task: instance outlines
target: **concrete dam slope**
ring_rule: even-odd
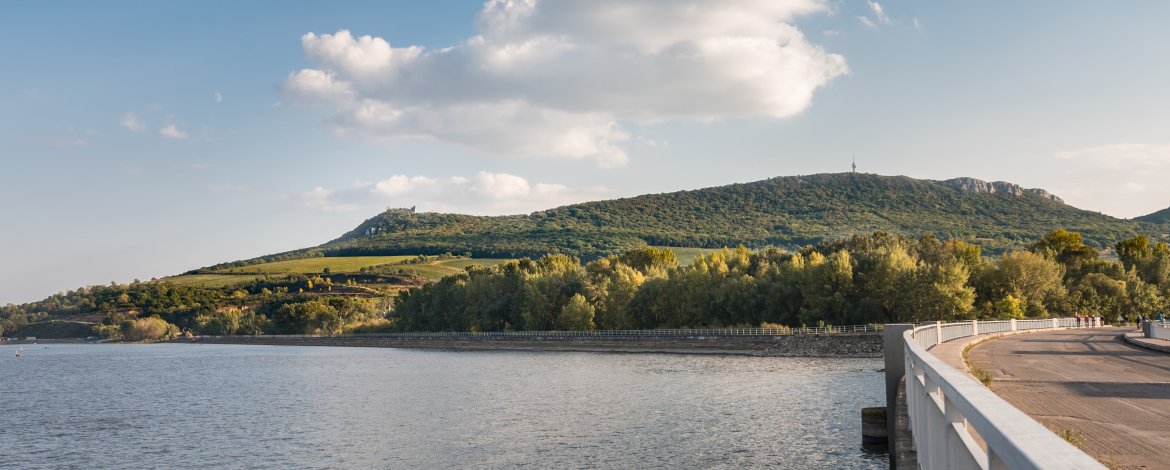
[[[992,391],[1054,432],[1073,434],[1086,452],[1107,465],[1123,468],[1155,468],[1170,469],[1170,354],[1140,348],[1126,343],[1121,337],[1133,328],[1106,328],[1074,329],[1005,337],[979,344],[969,351],[970,363],[993,373]]]

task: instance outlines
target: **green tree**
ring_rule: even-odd
[[[1026,316],[1019,299],[1014,296],[1009,294],[1004,297],[995,303],[995,318],[1003,318],[1022,319]]]
[[[171,339],[175,337],[179,332],[178,328],[174,325],[165,321],[158,317],[148,317],[134,320],[122,333],[123,338],[129,341],[158,341]]]
[[[1094,272],[1085,275],[1072,286],[1070,294],[1070,301],[1076,314],[1095,316],[1100,316],[1108,321],[1117,321],[1123,312],[1123,308],[1128,304],[1125,281],[1113,279],[1101,273]]]
[[[1084,263],[1095,260],[1099,257],[1097,251],[1085,244],[1080,233],[1060,229],[1056,229],[1043,237],[1029,247],[1030,251],[1053,258],[1065,268],[1065,276],[1072,278],[1078,277],[1083,274],[1081,268]]]
[[[595,328],[594,320],[595,308],[580,294],[575,294],[563,308],[557,318],[556,325],[558,330],[591,330]]]
[[[913,276],[902,291],[902,307],[914,315],[914,321],[935,319],[960,320],[973,318],[975,294],[974,288],[968,285],[969,278],[966,266],[961,262],[957,260],[940,265],[921,265],[914,272]]]
[[[977,286],[981,297],[997,302],[1009,295],[1020,301],[1027,315],[1034,317],[1047,317],[1051,311],[1061,311],[1067,296],[1067,291],[1062,283],[1064,268],[1053,260],[1029,251],[1014,251],[1004,255],[991,267],[984,270]]]

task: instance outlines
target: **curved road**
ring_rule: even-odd
[[[1133,329],[1112,328],[1066,330],[1008,336],[980,344],[969,350],[971,365],[990,371],[994,377],[991,390],[1053,431],[1078,430],[1084,438],[1084,450],[1107,465],[1117,468],[1170,468],[1170,355],[1128,345],[1119,336]]]

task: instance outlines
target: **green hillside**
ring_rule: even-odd
[[[1147,215],[1136,217],[1135,220],[1153,224],[1170,225],[1170,208],[1167,208]]]
[[[453,252],[482,257],[534,257],[554,251],[588,259],[650,245],[717,248],[742,244],[751,247],[775,246],[793,248],[852,235],[883,231],[914,236],[927,234],[976,242],[989,254],[1020,247],[1057,227],[1082,233],[1089,245],[1101,249],[1135,233],[1161,234],[1164,227],[1147,222],[1119,219],[1069,206],[1047,193],[1002,182],[991,183],[965,178],[943,181],[920,180],[902,176],[844,173],[774,178],[750,183],[578,204],[522,215],[487,217],[439,213],[418,213],[404,209],[388,209],[332,242],[288,256],[358,256]]]
[[[527,257],[534,259],[557,253],[588,260],[649,247],[682,247],[676,257],[684,265],[713,248],[731,246],[797,248],[829,241],[887,239],[878,231],[906,236],[898,243],[932,245],[920,235],[963,240],[979,245],[984,256],[1029,246],[1059,228],[1083,235],[1083,250],[1093,254],[1140,233],[1158,243],[1170,230],[1170,209],[1129,221],[1071,207],[1043,190],[1021,188],[1015,184],[960,178],[944,181],[848,173],[775,178],[749,183],[570,205],[524,215],[488,217],[388,209],[335,240],[319,246],[217,265],[150,282],[84,287],[24,305],[0,306],[0,328],[10,332],[29,324],[51,320],[101,322],[102,335],[115,338],[132,330],[133,322],[155,315],[183,330],[203,332],[288,333],[308,332],[371,331],[387,327],[385,313],[396,295],[475,264],[491,266],[508,259]],[[1137,269],[1150,285],[1165,286],[1157,268],[1162,258],[1152,261],[1130,254],[1128,263],[1147,267]],[[567,258],[554,256],[538,262],[527,261],[497,269],[502,273],[544,264],[575,264]],[[840,251],[831,244],[822,244],[823,257]],[[1115,281],[1127,271],[1118,267],[1107,270]],[[1068,292],[1096,285],[1069,284]],[[986,302],[1003,300],[992,291]],[[1084,299],[1102,298],[1086,291]],[[783,256],[773,249],[765,256]],[[497,268],[476,270],[480,275]]]

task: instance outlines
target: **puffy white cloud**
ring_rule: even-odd
[[[333,73],[312,69],[304,69],[289,75],[282,88],[284,93],[304,102],[349,106],[352,102],[353,94],[349,84],[335,79]]]
[[[418,206],[420,210],[486,214],[524,213],[579,202],[601,198],[610,193],[609,189],[603,187],[575,188],[556,183],[530,183],[526,178],[512,174],[481,171],[472,177],[456,176],[441,178],[421,176],[394,175],[377,182],[356,182],[348,188],[336,190],[318,187],[297,197],[297,202],[302,208],[324,212],[351,212],[357,210],[375,211],[388,205],[397,207]]]
[[[629,159],[623,146],[632,138],[620,122],[650,123],[676,119],[712,120],[742,117],[785,118],[808,108],[814,91],[848,70],[843,58],[809,42],[792,22],[799,16],[828,11],[826,0],[748,0],[680,4],[672,0],[568,0],[549,2],[533,0],[489,0],[476,19],[478,35],[451,47],[429,50],[416,46],[395,47],[381,37],[355,36],[345,29],[333,34],[307,33],[301,38],[306,57],[314,66],[289,74],[281,89],[293,101],[326,107],[335,113],[329,122],[337,135],[373,138],[427,138],[460,144],[497,154],[596,160],[601,166],[620,166]]]
[[[176,139],[185,139],[189,137],[188,133],[177,128],[175,124],[171,124],[159,130],[159,134],[165,137]]]
[[[119,124],[125,128],[135,132],[145,132],[147,128],[146,123],[137,116],[136,113],[130,112],[124,115]]]
[[[483,196],[498,200],[514,199],[528,196],[530,193],[530,185],[526,179],[518,176],[501,173],[492,173],[481,171],[476,177],[472,190]]]
[[[218,92],[213,92],[213,99],[216,104],[220,103],[223,101],[223,97],[221,93],[217,91]]]
[[[334,34],[323,34],[319,36],[311,32],[302,36],[302,46],[308,58],[317,62],[330,64],[344,74],[365,81],[385,80],[403,65],[419,57],[422,51],[421,47],[416,46],[394,49],[384,39],[367,35],[356,38],[347,30],[342,30]]]
[[[374,184],[372,190],[377,193],[388,196],[397,196],[424,189],[434,188],[438,184],[437,180],[423,176],[418,176],[410,177],[403,175],[396,175]],[[363,186],[359,184],[358,187]]]

